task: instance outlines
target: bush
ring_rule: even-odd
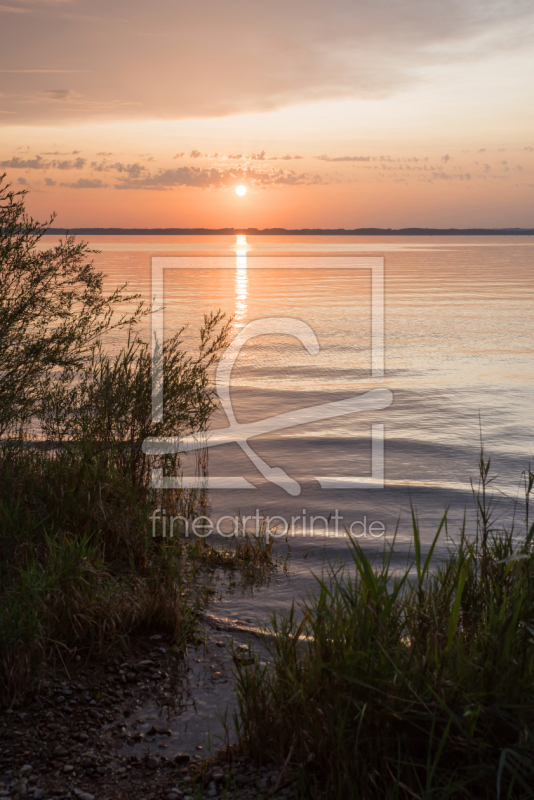
[[[102,276],[87,259],[92,252],[84,242],[76,242],[73,236],[68,236],[56,246],[47,250],[39,250],[37,246],[54,218],[43,224],[35,221],[26,213],[24,203],[26,191],[14,192],[5,181],[5,175],[0,175],[0,437],[7,432],[16,433],[27,424],[35,412],[40,400],[43,379],[54,369],[83,369],[91,355],[91,349],[105,331],[136,323],[146,312],[139,304],[133,314],[123,313],[116,316],[115,312],[136,297],[122,294],[126,286],[120,287],[107,297],[102,290]]]
[[[220,312],[205,316],[198,353],[189,357],[182,349],[181,330],[155,352],[161,364],[165,393],[164,421],[152,422],[152,362],[149,347],[136,336],[133,327],[146,312],[139,304],[133,314],[113,315],[126,299],[120,288],[106,298],[102,292],[102,277],[87,260],[88,247],[70,237],[56,247],[42,252],[35,247],[47,228],[25,215],[24,192],[13,193],[0,177],[0,436],[5,437],[0,447],[0,702],[11,703],[28,689],[44,662],[64,663],[75,654],[102,655],[137,629],[165,629],[180,644],[192,626],[196,604],[193,585],[196,568],[180,538],[164,541],[153,540],[148,518],[156,502],[185,517],[202,511],[206,500],[202,492],[167,491],[164,501],[151,491],[151,471],[155,468],[179,469],[179,456],[146,456],[141,447],[147,436],[182,435],[204,431],[217,402],[209,372],[225,348],[230,324]],[[113,356],[103,350],[103,336],[111,329],[128,325],[128,344]]]

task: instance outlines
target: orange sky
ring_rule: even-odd
[[[473,2],[410,0],[270,2],[204,0],[195,4],[165,0],[117,0],[111,5],[101,0],[6,0],[0,9],[4,45],[0,54],[0,167],[17,186],[30,188],[29,209],[39,218],[57,210],[57,226],[272,227],[533,226],[534,168],[532,5],[522,0]],[[235,194],[238,183],[248,187],[244,198]]]

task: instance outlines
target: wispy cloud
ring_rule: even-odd
[[[205,118],[260,112],[304,102],[347,97],[380,99],[416,85],[426,67],[446,68],[451,64],[462,65],[530,45],[527,36],[534,9],[526,0],[454,0],[443,11],[443,3],[414,0],[349,3],[345,0],[331,0],[327,9],[323,0],[271,0],[267,16],[264,5],[246,0],[235,0],[229,5],[216,0],[206,0],[201,4],[156,0],[150,4],[119,0],[109,3],[80,0],[70,5],[77,15],[64,13],[68,3],[35,3],[28,0],[20,7],[12,0],[4,0],[2,54],[9,97],[1,111],[12,112],[15,122],[39,123],[106,116],[147,119]],[[20,73],[72,73],[71,91],[84,96],[60,103],[60,97],[49,96],[48,103],[20,99]],[[143,53],[131,45],[133,38],[141,36],[158,45]],[[18,32],[19,17],[24,16],[25,36]],[[194,80],[176,79],[187,74]]]
[[[183,167],[161,170],[156,174],[138,178],[120,178],[116,185],[116,189],[170,189],[174,187],[194,187],[204,189],[221,189],[232,187],[241,182],[259,188],[306,185],[322,182],[320,176],[313,176],[306,173],[297,173],[292,170],[267,170],[232,168],[225,169],[192,167]]]
[[[464,181],[471,180],[471,173],[454,173],[436,172],[434,171],[430,173],[433,180],[455,180]]]
[[[372,158],[369,156],[346,156],[332,157],[324,154],[316,157],[319,160],[329,162],[369,162]]]
[[[23,159],[19,157],[15,157],[0,162],[0,167],[16,169],[47,169],[51,167],[51,162],[47,162],[38,154],[35,158]]]
[[[0,73],[11,74],[82,74],[91,72],[88,70],[62,69],[44,69],[38,68],[36,69],[0,69]]]
[[[99,162],[94,161],[90,163],[91,169],[97,172],[108,172],[115,171],[119,173],[127,173],[130,178],[139,178],[149,174],[149,170],[145,165],[138,162],[128,163],[118,162],[120,161],[112,162],[105,161]]]
[[[78,181],[70,183],[61,183],[60,186],[75,189],[92,189],[105,188],[108,184],[104,183],[99,179],[95,179],[79,178]]]
[[[12,13],[19,14],[24,14],[28,13],[29,10],[24,8],[19,8],[8,6],[0,5],[0,12]]]
[[[80,157],[74,160],[66,160],[60,161],[55,159],[50,161],[45,160],[39,155],[34,157],[26,159],[18,157],[14,157],[10,159],[0,162],[1,167],[16,169],[53,169],[67,170],[74,169],[79,170],[83,168],[88,161]]]

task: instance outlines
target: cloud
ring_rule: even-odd
[[[444,161],[442,162],[447,163],[450,159],[451,158],[449,154],[448,154],[441,156],[441,161]]]
[[[93,179],[81,178],[77,181],[72,183],[61,183],[60,186],[75,189],[90,189],[105,188],[108,184],[104,183],[99,179]]]
[[[477,151],[479,154],[484,153],[486,152],[486,148],[482,148]]]
[[[76,169],[78,170],[83,168],[87,160],[79,156],[75,161],[66,160],[62,161],[56,161],[52,162],[53,166],[57,169],[64,170]]]
[[[44,161],[41,156],[37,155],[36,157],[28,159],[21,159],[20,157],[16,157],[0,162],[0,167],[16,169],[47,169],[51,166],[51,162]]]
[[[20,185],[27,186],[29,185],[27,181],[24,177],[19,177],[17,181],[18,184]]]
[[[100,152],[96,153],[97,156],[106,157],[110,157],[114,155],[114,153],[112,152]]]
[[[77,169],[82,169],[86,163],[86,159],[80,157],[73,161],[71,160],[57,161],[59,160],[46,161],[39,154],[33,158],[25,159],[18,157],[14,157],[8,160],[0,162],[0,167],[4,167],[16,169],[47,169],[54,168],[62,170]]]
[[[69,101],[75,99],[81,98],[83,96],[71,89],[46,89],[44,93],[45,98],[54,101],[58,101],[62,102]]]
[[[266,155],[264,150],[257,154],[252,153],[250,157],[251,160],[256,161],[262,161],[266,160]]]
[[[183,152],[179,152],[181,153],[177,153],[174,157],[173,155],[173,160],[179,159],[185,156],[185,153]]]
[[[45,178],[45,185],[50,187],[56,185],[56,181],[51,179],[52,178]]]
[[[371,161],[370,156],[353,156],[331,157],[325,154],[316,157],[318,160],[330,162],[367,162]]]
[[[229,160],[239,160],[243,158],[243,155],[241,154],[233,155],[229,154],[228,157]]]
[[[157,173],[136,179],[128,178],[121,178],[114,188],[121,189],[170,189],[176,187],[192,187],[204,189],[222,189],[234,186],[239,183],[244,183],[259,188],[282,186],[309,185],[323,182],[319,176],[312,176],[306,173],[297,173],[292,170],[276,169],[268,170],[233,168],[222,169],[212,168],[190,167],[185,166],[171,169],[161,170]]]
[[[202,157],[203,154],[199,151],[195,149],[191,151],[189,157],[195,159]]]
[[[67,153],[55,151],[56,152],[44,152],[43,155],[61,156],[66,155],[77,155],[82,151],[76,150],[72,150],[74,151],[66,152]]]
[[[0,5],[0,12],[3,12],[19,14],[24,14],[29,13],[29,9],[11,7],[9,6]]]
[[[116,162],[112,163],[105,160],[99,163],[95,161],[91,162],[91,169],[98,172],[106,172],[115,171],[119,173],[127,173],[129,178],[136,179],[149,174],[148,168],[139,162],[129,163]]]
[[[305,157],[298,155],[294,155],[292,156],[288,154],[287,154],[283,156],[273,156],[268,159],[271,160],[286,160],[284,161],[293,160],[301,160]]]
[[[419,0],[360,2],[312,0],[271,0],[268,15],[263,4],[246,0],[203,0],[202,4],[154,0],[150,4],[125,0],[78,0],[67,14],[65,4],[32,5],[35,13],[2,15],[2,56],[5,67],[21,65],[28,75],[5,73],[1,111],[8,112],[4,124],[41,124],[84,119],[183,119],[263,112],[300,102],[350,97],[377,98],[394,95],[427,79],[428,67],[446,70],[449,64],[465,65],[499,53],[517,51],[527,40],[534,8],[525,0],[452,0],[448,3]],[[72,67],[68,85],[50,86],[45,72],[57,55],[63,68]],[[20,31],[21,19],[24,23],[24,36]],[[16,8],[14,1],[3,7]]]
[[[432,171],[431,174],[433,180],[458,180],[462,181],[467,180],[471,180],[471,173],[456,174],[452,174],[443,172],[438,172]]]
[[[534,147],[528,146],[527,146],[523,148],[525,149],[523,150],[530,152],[534,152]]]

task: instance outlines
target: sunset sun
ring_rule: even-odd
[[[235,191],[239,196],[243,196],[247,193],[247,189],[245,186],[241,185],[240,185],[238,186],[237,186]]]

